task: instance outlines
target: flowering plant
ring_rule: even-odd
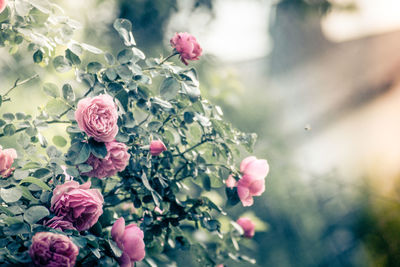
[[[240,145],[250,153],[255,141],[255,134],[242,133],[224,121],[221,109],[202,97],[195,68],[183,68],[167,60],[178,54],[183,63],[200,58],[202,49],[194,37],[186,33],[176,34],[171,40],[173,51],[169,57],[149,59],[135,45],[130,22],[124,19],[117,19],[113,25],[126,47],[115,55],[92,46],[72,40],[73,31],[77,28],[77,22],[59,14],[60,9],[48,1],[18,1],[12,2],[0,1],[5,10],[0,15],[0,45],[8,48],[11,53],[28,48],[32,53],[33,62],[46,68],[54,67],[57,72],[68,73],[73,70],[77,81],[63,84],[43,83],[43,90],[50,98],[35,116],[22,113],[3,113],[0,123],[0,138],[16,137],[13,147],[0,150],[0,262],[8,264],[32,264],[38,266],[129,266],[141,260],[151,266],[173,261],[174,250],[191,250],[199,266],[214,266],[230,260],[254,262],[240,253],[238,242],[242,237],[251,238],[254,234],[254,224],[248,219],[239,219],[237,223],[206,193],[212,191],[226,195],[226,205],[233,206],[241,202],[245,207],[253,204],[253,196],[258,196],[265,191],[264,179],[268,172],[268,162],[251,156],[243,160],[238,170],[236,159],[240,154]],[[40,76],[37,74],[23,81],[17,80],[12,88],[0,96],[2,108],[12,101],[10,94],[17,87]],[[53,136],[50,143],[42,132],[59,124],[67,134]],[[99,60],[85,63],[84,50],[95,55]],[[231,223],[221,224],[222,219]],[[50,30],[59,27],[62,31]]]

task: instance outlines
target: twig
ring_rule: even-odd
[[[3,95],[3,97],[8,95],[11,91],[17,87],[29,82],[30,81],[40,76],[37,74],[35,74],[35,75],[20,82],[19,81],[20,79],[18,78],[15,82],[13,86]]]

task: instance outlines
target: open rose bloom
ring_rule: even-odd
[[[117,124],[118,116],[116,104],[114,103],[113,98],[109,95],[99,95],[92,98],[88,97],[83,99],[78,102],[77,109],[75,112],[75,118],[77,122],[80,129],[85,132],[88,136],[93,137],[96,141],[101,142],[109,142],[113,141],[118,132],[118,126]]]
[[[143,240],[144,236],[143,232],[137,225],[132,223],[125,227],[125,221],[123,217],[120,217],[114,224],[111,230],[112,239],[116,242],[118,246],[123,252],[122,256],[120,257],[119,262],[121,267],[131,267],[133,263],[137,261],[141,261],[145,256],[145,244]]]
[[[112,141],[114,142],[105,143],[107,151],[107,154],[105,158],[101,159],[98,158],[93,155],[90,156],[86,163],[92,166],[94,168],[89,172],[83,174],[90,177],[94,177],[101,178],[108,177],[112,176],[125,169],[129,162],[130,154],[126,151],[128,151],[128,147],[123,143]]]
[[[198,43],[195,37],[186,32],[184,33],[176,33],[172,38],[170,41],[171,46],[180,54],[181,61],[186,65],[188,65],[187,59],[188,60],[198,60],[202,53],[202,49]]]
[[[93,226],[96,223],[103,212],[102,207],[104,201],[103,197],[98,189],[90,189],[91,183],[89,181],[81,185],[75,181],[68,181],[63,184],[56,186],[53,192],[53,195],[51,199],[51,211],[55,213],[57,217],[62,217],[62,221],[69,221],[79,231],[87,230]],[[62,228],[66,225],[65,223],[59,224],[62,222],[54,222]]]
[[[0,0],[0,13],[4,11],[7,6],[7,2],[9,1],[6,0]]]
[[[70,267],[75,266],[76,259],[79,253],[79,249],[68,237],[64,235],[47,232],[39,232],[34,235],[32,239],[32,243],[29,250],[29,253],[35,266],[56,267]]]
[[[253,196],[260,196],[265,190],[265,178],[269,171],[269,166],[267,161],[262,159],[257,159],[254,155],[246,158],[241,162],[240,167],[240,171],[242,175],[241,179],[237,183],[237,189],[238,195],[244,207],[253,205]]]
[[[17,157],[17,153],[16,153],[15,149],[4,149],[4,151],[0,145],[0,176],[4,178],[6,178],[11,175],[11,174],[14,170],[14,168],[12,168],[12,165],[14,161]]]

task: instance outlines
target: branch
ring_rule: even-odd
[[[61,121],[54,120],[50,121],[46,121],[44,122],[48,124],[63,123],[72,123],[69,121]],[[24,128],[20,128],[15,131],[15,133],[17,133],[25,130],[29,127],[22,127]],[[4,133],[2,133],[1,132],[0,137],[3,137],[4,135]]]
[[[37,74],[36,74],[31,77],[19,82],[20,79],[18,78],[15,82],[13,86],[3,95],[3,97],[7,96],[11,91],[17,87],[29,82],[30,81],[40,76]]]

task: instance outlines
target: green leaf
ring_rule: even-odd
[[[115,63],[115,58],[111,53],[107,52],[104,54],[104,55],[106,62],[110,65],[114,65]]]
[[[58,115],[65,111],[68,107],[61,99],[55,98],[53,99],[52,99],[46,104],[45,108],[49,115]]]
[[[185,112],[184,115],[184,119],[185,123],[189,124],[193,123],[194,113],[192,112]]]
[[[43,60],[43,53],[40,49],[36,51],[33,55],[33,59],[34,63],[41,63]]]
[[[68,61],[73,65],[76,65],[77,66],[81,64],[81,60],[80,60],[79,56],[74,53],[69,49],[68,48],[65,52],[65,56]]]
[[[126,19],[116,19],[113,25],[114,29],[117,31],[124,42],[125,46],[132,46],[136,45],[132,32],[132,25],[130,21]]]
[[[67,72],[71,69],[71,65],[69,61],[63,56],[58,56],[53,59],[53,66],[55,67],[56,71],[62,73]]]
[[[22,179],[19,184],[28,183],[34,184],[38,186],[44,190],[51,191],[51,188],[45,183],[41,180],[37,178],[33,177],[27,177],[23,179]]]
[[[22,191],[20,188],[16,187],[14,187],[7,189],[1,188],[0,191],[0,195],[3,200],[7,203],[10,203],[18,201],[22,196]]]
[[[50,215],[49,211],[46,207],[42,206],[32,206],[26,210],[23,217],[24,217],[24,220],[30,224],[33,224],[46,217]]]
[[[100,54],[104,52],[100,49],[91,45],[85,43],[81,43],[82,48],[85,50],[95,54]]]
[[[79,143],[75,143],[70,149],[71,150],[74,152],[74,164],[77,165],[86,162],[90,155],[90,147],[88,143],[80,142]]]
[[[180,89],[180,85],[178,81],[175,79],[171,77],[167,77],[162,83],[160,87],[160,94],[162,97],[162,98],[166,100],[170,100],[174,98],[177,94],[179,89]]]
[[[58,86],[52,83],[45,83],[43,86],[43,90],[46,94],[55,98],[60,96],[58,87],[56,87]]]
[[[30,203],[37,204],[39,202],[38,199],[35,198],[27,187],[21,186],[18,187],[22,190],[22,196],[28,200],[32,202]]]
[[[62,90],[63,98],[69,102],[71,102],[75,100],[75,94],[70,84],[64,84],[62,88]]]
[[[113,253],[116,257],[120,257],[122,255],[122,251],[114,241],[110,240],[108,240],[108,242]]]
[[[16,127],[12,124],[8,124],[4,126],[3,131],[4,135],[7,136],[12,136],[16,131]]]
[[[101,70],[102,66],[102,64],[98,62],[90,62],[87,66],[87,72],[93,74],[95,74]]]
[[[95,157],[103,159],[107,154],[107,149],[105,143],[101,142],[98,142],[92,138],[89,141],[90,150],[91,152]]]
[[[208,175],[204,173],[201,176],[203,187],[206,191],[210,191],[211,189],[211,181],[209,175]]]
[[[227,186],[226,190],[226,194],[228,199],[228,204],[232,206],[233,206],[239,203],[240,201],[240,199],[237,192],[237,187],[232,188],[228,188]]]
[[[59,147],[63,147],[66,146],[67,142],[67,141],[64,137],[60,136],[56,135],[58,136],[54,136],[52,140],[55,145]]]
[[[125,49],[121,51],[120,51],[117,56],[117,60],[122,64],[124,64],[128,63],[133,59],[134,55],[132,50],[130,49]]]

